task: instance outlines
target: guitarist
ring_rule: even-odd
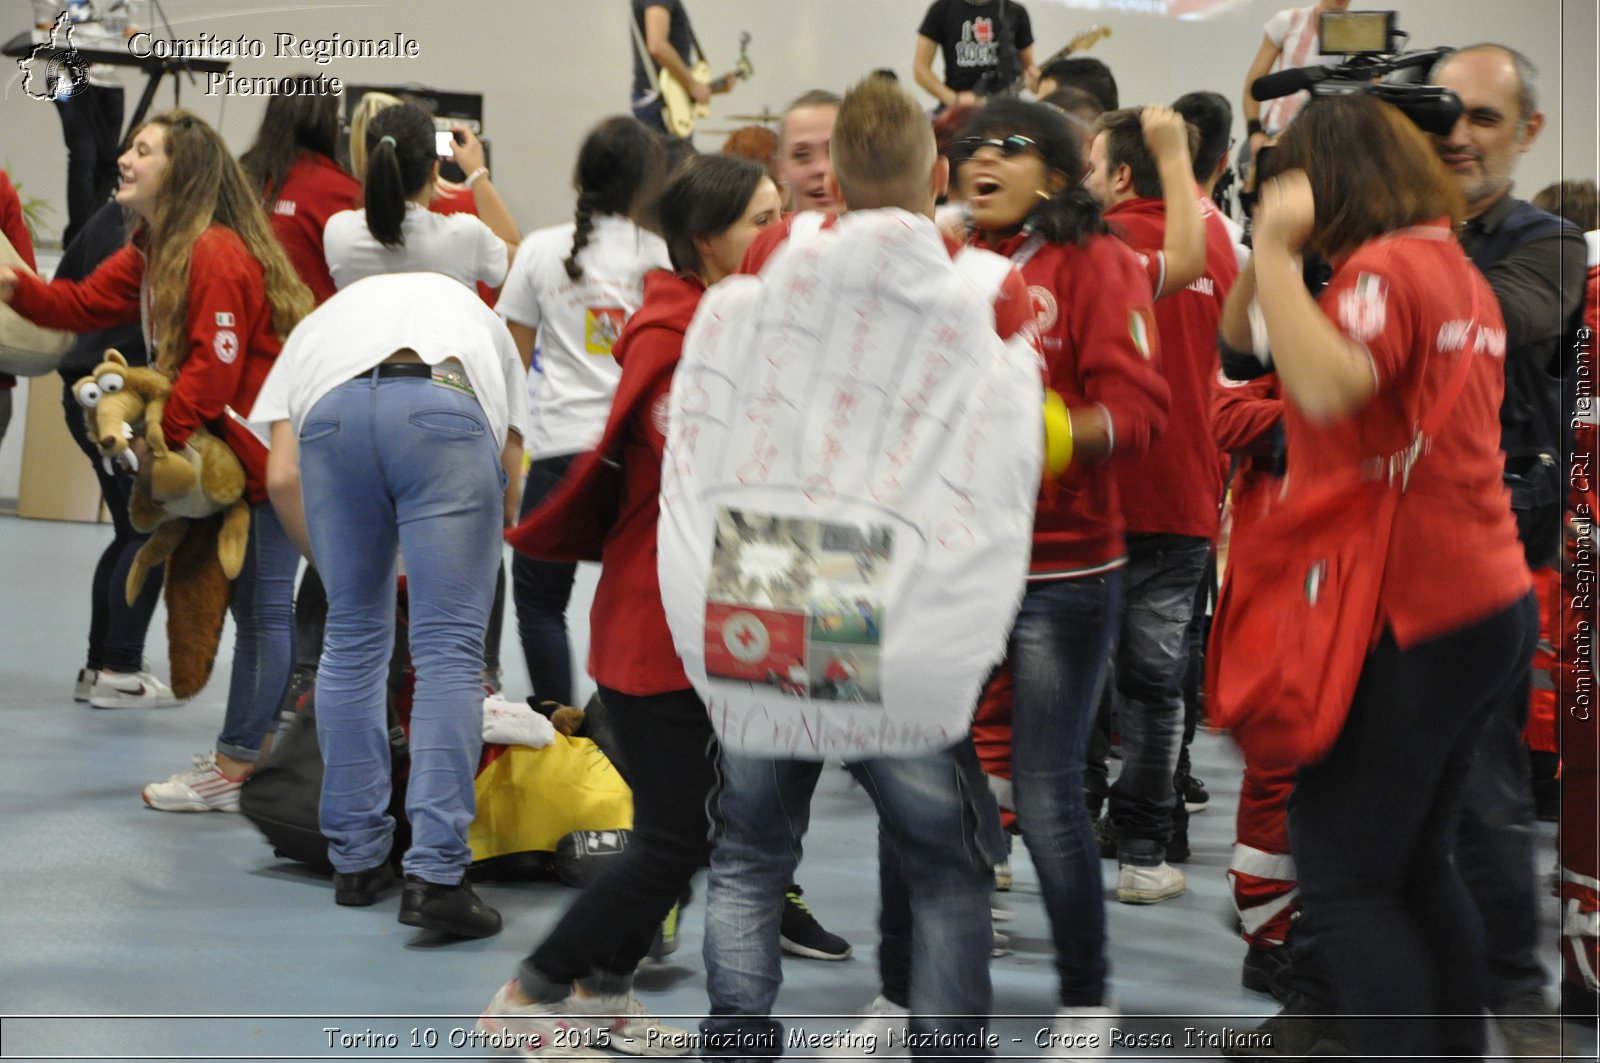
[[[680,84],[696,104],[709,104],[713,91],[712,86],[697,80],[692,76],[687,58],[691,52],[692,28],[682,0],[631,0],[633,17],[650,60]],[[649,128],[666,133],[661,94],[649,62],[641,55],[635,37],[632,106],[633,114]]]
[[[1034,65],[1032,50],[1034,40],[1027,10],[1015,0],[933,0],[919,29],[914,66],[916,84],[937,98],[941,108],[976,103],[979,98],[1005,90],[1021,73],[1031,91],[1037,86],[1039,71]],[[943,51],[943,80],[934,74],[932,66],[935,54]]]

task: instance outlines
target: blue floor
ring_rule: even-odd
[[[142,807],[139,788],[187,766],[191,754],[211,747],[222,714],[231,632],[210,686],[196,701],[176,709],[99,711],[71,701],[72,680],[82,662],[90,574],[110,528],[0,517],[0,757],[0,834],[4,889],[0,912],[0,1059],[499,1059],[464,1040],[480,1010],[573,896],[559,884],[485,885],[480,892],[505,915],[505,930],[494,939],[442,943],[396,923],[396,897],[370,909],[336,908],[328,880],[277,859],[251,826],[238,816],[161,814]],[[1171,1035],[1171,1048],[1116,1050],[1118,1058],[1217,1058],[1206,1040],[1185,1048],[1186,1026],[1213,1036],[1248,1028],[1277,1009],[1272,1001],[1238,986],[1242,946],[1233,933],[1225,880],[1240,762],[1226,739],[1203,734],[1194,745],[1195,771],[1212,790],[1212,807],[1192,820],[1188,893],[1148,908],[1107,903],[1114,988],[1128,1033]],[[842,771],[828,771],[819,790],[800,881],[823,924],[856,944],[856,955],[841,963],[786,958],[781,1010],[811,1032],[837,1028],[876,994],[874,820],[870,805]],[[1048,934],[1030,866],[1018,846],[1015,891],[1007,896],[1013,953],[993,961],[999,1056],[1037,1057],[1034,1038],[1055,1008]],[[697,1021],[706,1006],[700,957],[699,902],[685,916],[681,948],[668,962],[642,970],[636,988],[652,1010]],[[525,678],[510,622],[504,645],[508,694],[522,693]],[[583,574],[572,612],[581,663],[592,572]],[[159,611],[147,649],[158,674],[166,674],[165,612]],[[1594,1033],[1569,1026],[1569,1058],[1595,1059]],[[1557,911],[1551,900],[1544,929],[1553,942]]]

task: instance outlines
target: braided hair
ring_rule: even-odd
[[[604,215],[633,215],[661,179],[664,151],[660,136],[632,117],[618,116],[603,121],[588,134],[580,151],[574,171],[574,186],[578,193],[572,250],[562,264],[569,278],[575,282],[584,276],[578,256],[589,243],[596,217]]]

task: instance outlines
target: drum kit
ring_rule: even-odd
[[[756,124],[766,127],[776,127],[782,120],[782,113],[774,112],[768,107],[764,106],[760,113],[748,114],[737,114],[725,116],[729,121],[738,122],[744,125]],[[738,127],[706,129],[706,133],[716,136],[726,136],[736,132]]]

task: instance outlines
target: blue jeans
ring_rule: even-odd
[[[1015,807],[1023,837],[1035,867],[1051,928],[1063,1006],[1093,1006],[1103,1004],[1106,978],[1104,901],[1099,852],[1082,793],[1086,746],[1103,685],[1122,600],[1122,571],[1115,570],[1100,577],[1030,583],[1011,636],[1009,651],[1014,673],[1012,767]]]
[[[455,885],[472,859],[465,836],[475,813],[474,777],[481,748],[483,642],[501,549],[503,470],[482,409],[473,397],[417,378],[364,378],[336,387],[306,415],[300,433],[302,488],[311,539],[328,597],[328,618],[318,681],[317,721],[325,768],[319,820],[335,868],[345,873],[373,868],[388,856],[394,823],[386,814],[391,780],[385,680],[394,641],[397,548],[405,554],[410,618],[409,643],[417,678],[410,727],[410,771],[406,807],[414,833],[404,872],[438,884]]]
[[[993,864],[1004,855],[998,815],[968,740],[948,749],[910,758],[871,758],[846,765],[878,808],[880,860],[896,860],[910,897],[912,921],[910,956],[910,1030],[951,1035],[970,1046],[983,1034],[992,1000],[988,966],[993,932],[989,905]],[[711,1016],[701,1024],[703,1056],[768,1060],[782,1054],[782,1026],[770,1018],[781,981],[779,931],[785,889],[797,866],[821,763],[748,757],[723,750],[721,786],[712,806],[719,833],[712,855],[708,885],[704,951]],[[914,1050],[913,1056],[985,1056],[977,1046]]]
[[[552,700],[564,705],[573,705],[571,649],[566,622],[566,612],[572,592],[577,567],[575,563],[541,561],[517,552],[511,562],[512,588],[519,636],[534,696],[540,700]],[[576,455],[564,455],[532,461],[527,475],[519,515],[525,518],[559,485]]]
[[[1122,737],[1123,767],[1109,794],[1109,813],[1118,838],[1121,862],[1160,864],[1173,829],[1174,783],[1184,725],[1182,682],[1187,664],[1188,629],[1194,609],[1197,587],[1205,572],[1210,546],[1207,539],[1175,535],[1128,535],[1129,562],[1124,569],[1124,612],[1113,665],[1118,729]]]
[[[1342,1011],[1354,1016],[1355,1049],[1365,1055],[1422,1060],[1441,1054],[1481,1056],[1485,1038],[1482,1015],[1487,993],[1483,923],[1452,856],[1464,791],[1476,785],[1475,758],[1486,724],[1521,682],[1537,636],[1537,608],[1531,594],[1513,606],[1462,630],[1401,650],[1387,632],[1366,660],[1344,729],[1326,759],[1300,769],[1289,805],[1289,827],[1306,917],[1316,919],[1315,959],[1326,966]]]
[[[270,502],[252,504],[248,543],[243,565],[233,585],[231,609],[236,629],[231,677],[223,727],[216,744],[217,751],[238,761],[258,761],[265,737],[273,730],[289,683],[293,657],[293,588],[300,555],[284,531]]]

